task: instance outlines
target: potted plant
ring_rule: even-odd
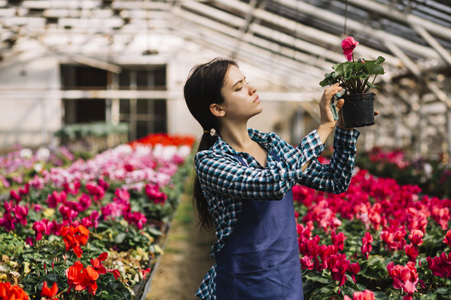
[[[346,99],[342,109],[345,126],[349,128],[367,126],[374,124],[374,102],[375,94],[369,91],[373,88],[379,88],[374,83],[377,76],[385,73],[382,64],[385,60],[381,55],[375,60],[354,59],[353,51],[358,44],[353,37],[349,36],[342,41],[341,45],[347,61],[339,63],[333,66],[333,72],[325,74],[325,78],[319,83],[322,87],[338,83],[344,89],[336,96]]]

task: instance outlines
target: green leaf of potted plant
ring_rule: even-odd
[[[374,124],[374,93],[368,92],[373,88],[380,88],[374,84],[377,75],[384,75],[384,69],[382,64],[385,60],[381,55],[375,60],[369,60],[359,59],[355,61],[353,53],[354,49],[359,43],[349,36],[342,41],[341,45],[347,61],[336,64],[332,67],[334,71],[330,73],[326,73],[324,79],[319,83],[323,87],[339,83],[343,90],[337,97],[342,97],[346,100],[342,110],[345,122],[345,126],[350,128],[355,127],[369,126]]]

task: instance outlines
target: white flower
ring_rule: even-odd
[[[46,161],[49,157],[50,155],[50,150],[47,148],[40,148],[37,152],[37,159],[40,160]]]
[[[25,148],[21,150],[20,153],[20,157],[25,158],[31,158],[32,156],[32,151],[30,149],[26,148]]]
[[[42,170],[43,169],[43,165],[39,163],[36,163],[34,166],[34,170],[38,173],[40,173]]]

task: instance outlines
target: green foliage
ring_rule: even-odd
[[[17,234],[13,233],[0,233],[0,255],[7,255],[8,256],[10,260],[14,260],[20,256],[22,254],[24,246],[24,242],[21,237],[17,236]],[[1,260],[1,256],[0,257]]]
[[[378,88],[374,83],[376,76],[384,74],[384,69],[381,64],[386,60],[380,56],[375,60],[368,60],[348,61],[337,64],[333,66],[334,71],[330,73],[326,73],[324,79],[319,83],[323,87],[337,83],[346,90],[347,94],[362,94],[367,92],[371,88]],[[371,78],[374,81],[370,81]]]

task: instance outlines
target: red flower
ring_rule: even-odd
[[[107,258],[108,254],[107,252],[103,252],[98,258],[92,259],[90,261],[92,266],[96,271],[97,273],[102,274],[106,274],[107,270],[106,269],[102,263],[103,260],[104,262]]]
[[[443,243],[445,243],[449,246],[451,247],[451,230],[448,230],[445,237],[444,236]]]
[[[410,245],[406,245],[405,250],[406,255],[409,257],[409,261],[416,263],[416,258],[419,254],[417,247]]]
[[[87,289],[90,294],[95,295],[97,289],[97,285],[96,281],[99,277],[99,273],[91,266],[84,268],[83,264],[79,261],[76,261],[73,266],[69,267],[66,271],[66,275],[68,279],[69,291],[73,288],[77,291],[81,291]]]
[[[353,37],[350,36],[346,38],[341,42],[341,46],[343,50],[343,53],[348,61],[351,61],[353,57],[353,52],[355,48],[359,43],[356,41],[355,41]]]
[[[140,269],[138,270],[142,272],[143,279],[145,279],[147,273],[148,273],[152,270],[149,268],[145,269]]]
[[[12,286],[9,282],[4,283],[0,281],[0,299],[3,300],[28,300],[29,298],[26,292],[20,287],[16,285]]]
[[[331,233],[332,244],[333,243],[341,252],[344,248],[344,242],[347,237],[346,238],[343,232],[340,232],[337,236],[333,230]]]
[[[47,281],[44,281],[43,286],[41,292],[41,296],[50,297],[47,299],[46,297],[46,300],[57,300],[59,299],[53,297],[58,294],[58,287],[56,282],[54,282],[51,288],[48,288],[48,286]]]
[[[352,273],[352,275],[351,276],[355,284],[356,282],[355,275],[359,273],[361,269],[360,264],[356,262],[357,263],[353,263],[348,266],[348,271]]]
[[[364,237],[362,237],[362,241],[363,243],[361,249],[362,254],[365,255],[367,260],[372,249],[372,247],[371,243],[373,242],[373,238],[369,232],[366,232]]]
[[[80,225],[76,227],[71,226],[69,227],[62,227],[61,234],[66,247],[66,252],[72,249],[79,259],[83,252],[80,246],[86,244],[89,236],[89,230],[82,225]]]
[[[113,274],[115,278],[116,281],[117,279],[117,278],[121,276],[119,271],[116,269],[107,269],[106,271],[110,273],[114,273]]]

